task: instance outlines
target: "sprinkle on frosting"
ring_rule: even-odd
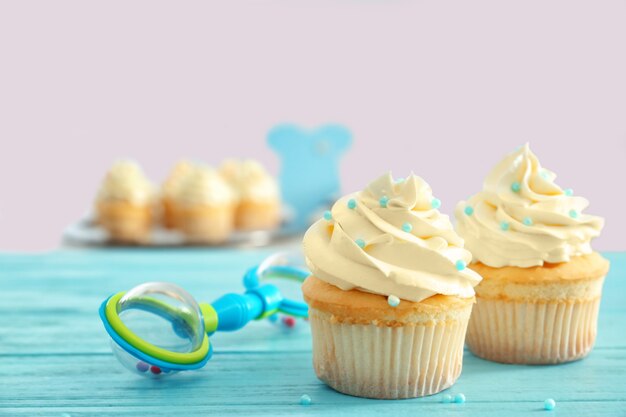
[[[389,173],[368,184],[365,190],[340,198],[332,208],[333,228],[329,229],[324,221],[317,221],[306,233],[304,239],[304,250],[308,266],[316,277],[344,290],[356,289],[386,296],[394,295],[405,300],[417,302],[436,294],[453,295],[461,297],[471,297],[475,294],[473,288],[481,280],[480,276],[469,268],[459,271],[456,267],[457,260],[461,260],[468,264],[471,260],[471,253],[463,248],[463,241],[454,230],[448,217],[432,207],[432,189],[423,179],[412,174],[399,184]],[[367,243],[367,251],[363,250],[355,243],[358,238]],[[411,233],[405,232],[401,226],[408,222],[412,227]],[[381,207],[379,201],[385,195],[388,199],[386,208]]]
[[[363,239],[359,238],[355,240],[355,242],[360,248],[364,248],[366,245],[365,241]]]
[[[459,203],[456,208],[457,230],[474,256],[475,260],[492,267],[514,266],[523,267],[541,266],[545,262],[552,263],[567,262],[571,257],[592,253],[591,240],[599,235],[604,223],[602,218],[581,213],[589,205],[586,199],[574,195],[571,189],[562,190],[554,181],[556,174],[542,167],[527,144],[508,156],[495,167],[486,178],[482,191]],[[464,209],[468,204],[474,208],[474,215],[464,216]],[[512,184],[519,184],[519,191],[515,192]],[[571,216],[572,211],[576,212],[577,216]]]
[[[440,200],[437,198],[433,198],[431,201],[431,207],[434,209],[439,209],[441,206],[441,200]]]
[[[469,216],[471,216],[474,212],[474,210],[472,206],[466,206],[464,210],[464,213]]]
[[[393,307],[397,307],[400,303],[401,302],[400,298],[394,295],[389,295],[387,299],[388,303],[389,306]]]
[[[328,210],[324,212],[323,217],[326,221],[331,221],[332,219],[332,213]]]
[[[97,195],[98,201],[111,200],[115,200],[129,202],[135,204],[151,204],[155,197],[155,188],[145,175],[140,167],[136,162],[128,160],[121,160],[114,163],[106,175]]]
[[[355,199],[349,199],[347,203],[347,207],[350,209],[356,209],[356,206],[357,204]]]
[[[405,222],[402,226],[402,230],[407,233],[410,233],[412,231],[413,227],[410,222]]]
[[[380,207],[385,208],[387,208],[387,206],[389,199],[387,196],[382,196],[379,200]]]

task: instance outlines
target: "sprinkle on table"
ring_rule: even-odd
[[[308,406],[311,405],[312,401],[311,397],[309,395],[305,394],[303,394],[300,398],[300,405],[304,406]]]
[[[461,404],[465,403],[466,399],[465,395],[463,393],[459,393],[455,395],[454,399],[454,403]]]
[[[544,401],[544,409],[548,411],[552,411],[556,407],[556,403],[554,399],[549,398]]]

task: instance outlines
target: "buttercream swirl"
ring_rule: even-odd
[[[467,249],[471,251],[475,260],[492,267],[516,266],[521,267],[541,266],[545,263],[557,263],[569,261],[571,257],[592,253],[590,241],[599,235],[604,223],[603,218],[583,213],[589,203],[585,198],[572,195],[572,190],[563,190],[554,181],[557,175],[543,168],[526,143],[498,164],[486,178],[482,191],[456,205],[457,232],[465,239]]]
[[[155,188],[145,175],[140,167],[136,162],[128,160],[121,160],[114,163],[114,164],[107,173],[100,187],[97,197],[98,201],[113,200],[129,202],[135,204],[151,204],[155,196]]]
[[[418,302],[436,294],[452,295],[466,298],[474,295],[473,287],[482,279],[477,273],[463,266],[471,261],[471,253],[463,248],[463,241],[454,230],[448,217],[434,208],[432,190],[423,179],[412,174],[403,181],[395,181],[389,173],[374,181],[363,191],[346,196],[337,201],[332,208],[330,221],[323,219],[312,225],[305,235],[303,245],[308,266],[316,277],[345,290],[355,289],[387,296],[393,295],[406,300]]]
[[[195,166],[192,162],[186,160],[178,161],[171,171],[168,177],[164,182],[161,189],[162,195],[167,198],[174,198],[179,191],[181,186],[187,178],[187,177],[193,173]]]
[[[254,160],[227,159],[220,167],[220,174],[226,179],[236,192],[239,199],[246,201],[274,201],[280,197],[279,188],[276,181],[266,170],[261,164]]]
[[[177,201],[184,206],[210,206],[232,204],[235,200],[235,196],[231,188],[225,180],[214,170],[208,167],[197,167],[187,177],[181,185],[180,190],[177,194]]]

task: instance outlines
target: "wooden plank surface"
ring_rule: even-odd
[[[557,400],[556,416],[626,416],[626,253],[608,253],[613,268],[606,282],[601,310],[598,341],[592,354],[583,361],[557,366],[518,366],[497,364],[478,359],[466,350],[463,373],[457,384],[445,393],[463,392],[467,398],[466,404],[441,404],[442,394],[416,400],[380,401],[355,398],[336,393],[317,380],[311,367],[310,332],[306,324],[300,323],[294,331],[286,331],[266,321],[255,322],[239,332],[215,334],[211,339],[215,347],[215,355],[204,369],[157,381],[147,380],[132,375],[119,365],[110,352],[108,338],[97,315],[99,303],[109,295],[146,281],[171,281],[185,287],[199,300],[209,301],[226,292],[241,291],[240,280],[246,266],[256,264],[269,254],[268,250],[116,250],[65,251],[33,255],[0,254],[0,416],[80,416],[269,415],[299,415],[366,416],[384,413],[450,416],[521,416],[543,412],[543,402],[547,397]],[[308,407],[299,406],[301,394],[309,394],[314,402]]]

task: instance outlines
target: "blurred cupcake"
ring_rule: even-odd
[[[152,226],[155,195],[154,187],[146,177],[139,166],[133,161],[119,161],[114,164],[106,175],[97,195],[95,205],[97,222],[109,232],[111,240],[128,243],[140,243],[147,240]]]
[[[271,229],[279,226],[281,206],[279,189],[275,179],[258,162],[251,160],[240,160],[231,159],[225,161],[220,168],[220,173],[234,189],[238,198],[238,203],[235,216],[235,227],[242,230],[254,230]]]
[[[477,289],[477,301],[468,330],[467,343],[472,352],[483,358],[505,363],[544,364],[572,361],[586,356],[592,348],[596,337],[598,312],[604,278],[609,268],[609,262],[593,250],[590,245],[591,240],[599,235],[604,223],[601,218],[583,213],[588,204],[586,199],[574,195],[571,189],[562,189],[554,183],[555,174],[543,168],[527,144],[505,158],[490,172],[481,191],[465,202],[460,202],[456,209],[457,227],[476,263],[470,267],[484,277]]]
[[[217,172],[207,167],[199,167],[194,170],[181,185],[176,197],[177,226],[183,231],[192,242],[215,244],[223,242],[228,239],[234,227],[234,218],[236,198],[231,188]]]
[[[481,279],[479,275],[464,266],[472,260],[470,253],[463,248],[463,240],[456,234],[448,217],[436,210],[440,204],[425,181],[413,175],[402,181],[395,181],[389,173],[374,181],[363,191],[341,198],[323,218],[311,226],[304,236],[304,253],[312,273],[301,288],[308,304],[313,340],[313,362],[316,375],[335,390],[355,396],[387,399],[418,397],[434,394],[452,385],[460,374],[462,367],[463,347],[467,325],[474,302],[474,287]]]
[[[178,162],[173,168],[168,177],[163,184],[161,188],[161,201],[163,212],[163,223],[166,228],[177,228],[177,223],[176,196],[186,178],[192,173],[194,166],[191,162],[184,160]]]

